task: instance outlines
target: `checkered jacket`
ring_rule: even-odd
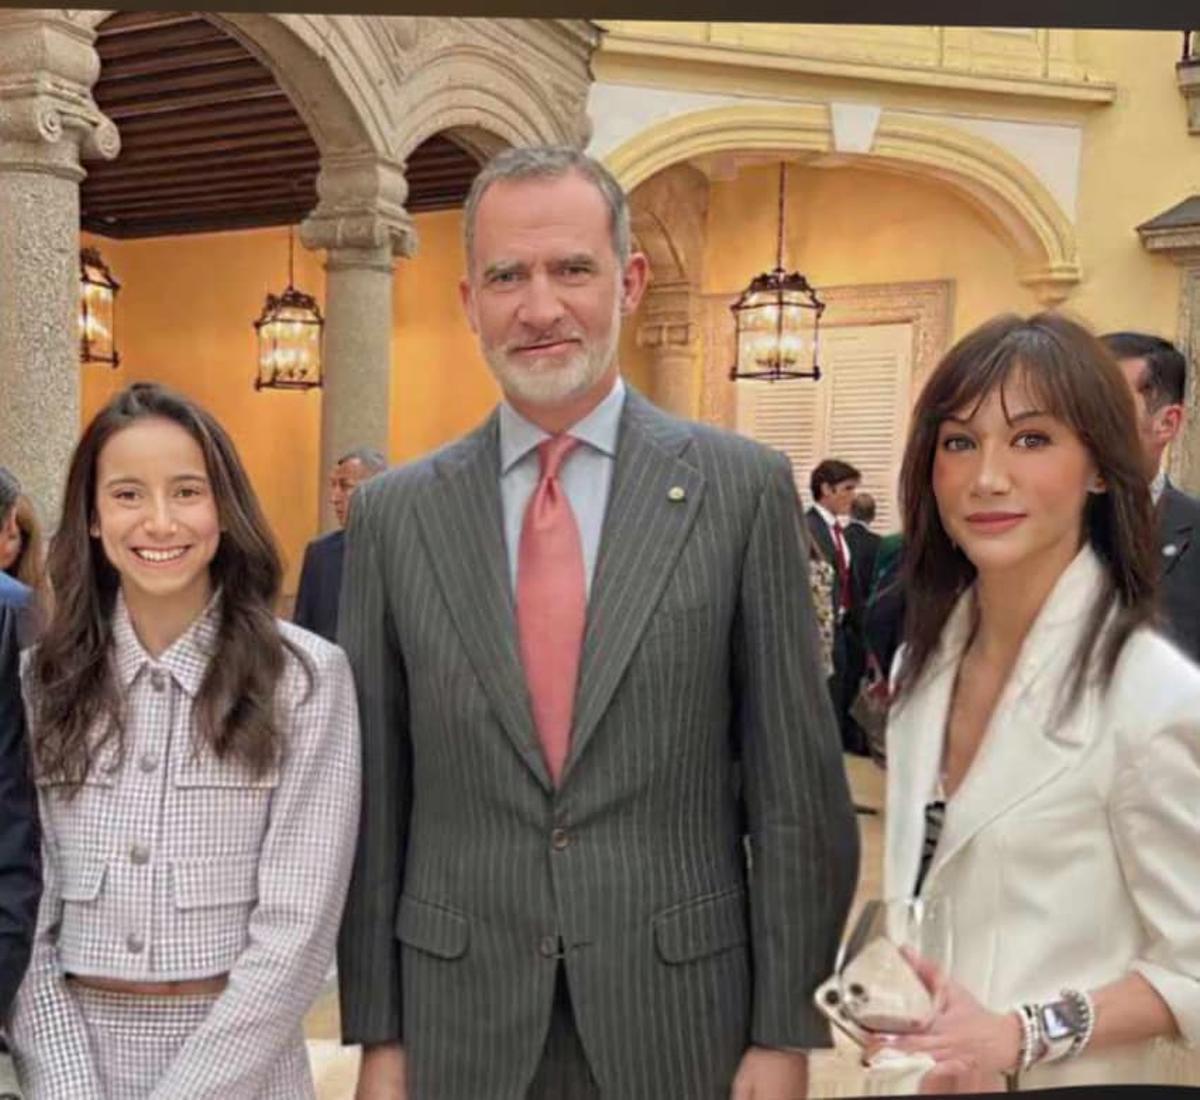
[[[11,1031],[19,1070],[31,1100],[104,1100],[83,1021],[64,980],[64,973],[143,981],[198,979],[228,973],[228,987],[153,1091],[153,1100],[250,1100],[298,1028],[330,965],[356,841],[361,783],[357,711],[350,669],[340,649],[288,623],[278,624],[282,635],[308,657],[313,674],[311,686],[298,659],[290,652],[277,692],[277,713],[286,737],[280,764],[257,778],[238,761],[220,759],[197,737],[192,705],[217,642],[220,596],[157,661],[141,647],[120,598],[115,612],[112,649],[115,674],[127,704],[123,753],[112,740],[100,753],[82,789],[69,801],[51,780],[38,779],[44,828],[45,886],[31,968],[16,1001]]]

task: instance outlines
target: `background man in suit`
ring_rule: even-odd
[[[6,1067],[3,1025],[29,959],[41,887],[39,842],[35,797],[26,743],[26,727],[18,674],[17,610],[0,601],[0,1086]]]
[[[364,1043],[358,1100],[579,1100],[600,1096],[636,1100],[783,1100],[806,1095],[807,1049],[829,1044],[811,994],[829,971],[857,874],[857,836],[821,670],[795,491],[786,459],[744,438],[666,416],[620,381],[616,358],[621,316],[635,309],[648,279],[645,258],[631,251],[626,198],[605,168],[571,148],[533,148],[503,152],[479,174],[466,204],[464,306],[505,399],[480,429],[426,459],[387,473],[360,489],[351,518],[340,638],[357,674],[364,741],[364,819],[339,954],[344,1040]]]
[[[14,609],[17,645],[23,647],[32,643],[37,627],[34,594],[30,587],[0,569],[0,603]],[[15,530],[17,505],[21,492],[20,481],[6,468],[0,466],[0,531]]]
[[[806,515],[810,537],[837,571],[838,581],[835,589],[836,621],[834,640],[834,675],[829,684],[843,746],[849,752],[866,755],[868,751],[866,735],[850,713],[865,668],[865,651],[862,639],[862,615],[866,594],[861,562],[848,536],[850,509],[861,481],[860,471],[841,459],[825,459],[810,474],[810,488],[814,503]]]
[[[1158,513],[1162,563],[1161,604],[1167,634],[1195,661],[1200,662],[1200,501],[1171,484],[1163,467],[1163,454],[1182,426],[1187,365],[1184,356],[1167,340],[1137,332],[1117,332],[1101,338],[1119,362],[1134,393],[1147,472]]]
[[[856,577],[859,595],[863,604],[870,600],[882,538],[870,528],[876,517],[876,502],[871,494],[860,491],[852,499],[849,511],[849,521],[844,531],[851,550],[852,569]]]
[[[347,452],[336,461],[330,477],[330,499],[339,527],[333,531],[310,542],[305,551],[293,617],[294,623],[336,642],[339,600],[343,566],[345,529],[351,498],[360,484],[386,469],[387,461],[383,454],[374,448],[362,447]]]

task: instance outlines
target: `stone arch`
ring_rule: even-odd
[[[408,100],[417,105],[404,119],[397,142],[397,156],[405,158],[423,141],[437,133],[448,132],[477,155],[488,155],[505,146],[541,143],[581,144],[586,136],[573,131],[554,108],[551,89],[540,87],[531,74],[505,64],[486,49],[472,45],[460,45],[437,53],[406,79],[405,89]]]
[[[1063,300],[1081,279],[1076,237],[1070,220],[1041,181],[1015,157],[993,143],[937,120],[883,111],[869,153],[837,153],[849,162],[936,179],[963,197],[997,226],[1022,259],[1022,280],[1047,304]],[[835,153],[829,109],[824,105],[750,105],[713,108],[680,115],[646,129],[608,154],[604,160],[628,191],[670,165],[698,156],[733,151],[800,151],[829,154]]]
[[[350,77],[362,64],[361,55],[374,47],[366,41],[350,43],[330,25],[330,17],[246,12],[202,13],[204,17],[234,37],[266,65],[307,126],[322,156],[332,152],[371,152],[382,157],[390,154],[390,105],[380,89],[367,82],[357,82]],[[77,24],[93,30],[115,11],[73,12]]]

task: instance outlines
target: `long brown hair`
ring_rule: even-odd
[[[1151,500],[1144,470],[1132,396],[1115,360],[1087,329],[1060,314],[1040,313],[1026,320],[1011,314],[996,317],[965,336],[946,354],[927,381],[914,408],[900,476],[900,497],[905,536],[903,566],[906,600],[905,657],[898,675],[896,696],[899,701],[914,688],[938,647],[943,628],[958,598],[972,584],[977,570],[944,531],[932,489],[932,474],[940,424],[948,417],[976,407],[994,390],[1001,394],[1015,372],[1045,410],[1071,427],[1087,449],[1108,491],[1089,495],[1081,533],[1104,565],[1105,585],[1094,605],[1074,663],[1075,671],[1063,707],[1068,711],[1078,699],[1101,644],[1099,672],[1106,683],[1132,630],[1153,619],[1158,566]],[[1117,614],[1107,630],[1102,629],[1115,604]]]
[[[218,549],[209,567],[212,583],[222,591],[216,649],[222,657],[210,662],[194,703],[198,732],[218,756],[236,758],[260,775],[279,758],[283,745],[275,714],[274,692],[285,665],[285,645],[272,614],[282,578],[282,564],[276,544],[230,437],[212,415],[188,399],[156,384],[137,383],[120,392],[91,421],[76,447],[69,467],[60,524],[50,543],[47,567],[56,606],[32,660],[34,753],[39,772],[74,787],[86,777],[100,749],[115,736],[123,750],[123,702],[111,661],[112,618],[120,580],[98,540],[89,534],[96,516],[96,474],[99,455],[112,435],[147,418],[160,418],[180,425],[202,450],[222,529]],[[98,721],[104,724],[97,737],[91,732]],[[304,656],[293,648],[310,677]]]

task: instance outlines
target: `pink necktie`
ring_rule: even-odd
[[[520,651],[531,701],[534,721],[551,777],[557,785],[569,748],[574,699],[586,614],[586,593],[581,540],[576,520],[557,475],[562,462],[579,440],[560,434],[539,444],[540,479],[524,514],[519,546],[517,578],[517,623]]]

